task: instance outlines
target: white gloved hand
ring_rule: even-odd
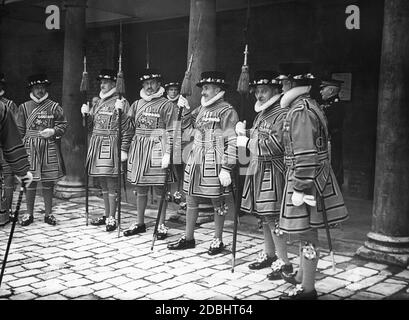
[[[249,138],[248,138],[245,136],[237,136],[237,147],[247,147],[247,145]]]
[[[86,103],[88,104],[83,104],[81,108],[81,112],[84,117],[85,114],[89,114],[90,110],[89,106],[89,102]]]
[[[19,181],[20,182],[27,188],[31,183],[33,180],[33,176],[31,172],[29,170],[26,175],[22,176],[16,176]]]
[[[229,172],[222,168],[219,174],[219,178],[220,182],[223,187],[226,187],[230,185],[232,181],[231,180],[231,176]]]
[[[45,129],[41,131],[40,130],[40,135],[44,138],[48,138],[54,135],[55,133],[55,129],[49,128],[47,128]]]
[[[162,159],[162,161],[161,168],[164,169],[168,167],[170,163],[170,155],[169,153],[165,153]]]
[[[124,151],[121,150],[121,162],[125,162],[126,161],[128,157],[128,153]]]
[[[117,99],[115,103],[115,108],[117,111],[120,110],[122,111],[124,107],[125,101],[125,99],[123,98],[121,99]]]
[[[177,105],[182,108],[185,108],[189,110],[190,108],[189,104],[187,99],[181,95],[180,95],[178,100]]]
[[[303,200],[307,205],[312,206],[316,206],[316,201],[313,195],[304,195]]]
[[[236,134],[239,136],[245,136],[246,134],[246,121],[245,119],[242,123],[241,121],[237,122],[237,123],[235,127]]]
[[[302,192],[298,192],[294,190],[293,194],[292,195],[291,200],[294,206],[298,206],[302,205],[304,201],[303,202],[304,193]]]

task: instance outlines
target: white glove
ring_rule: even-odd
[[[230,185],[232,181],[231,180],[231,176],[229,172],[222,168],[219,174],[219,178],[220,182],[223,187],[226,187]]]
[[[307,205],[312,206],[316,206],[316,201],[313,195],[304,195],[303,200]]]
[[[182,108],[185,108],[189,110],[190,108],[189,104],[187,99],[181,95],[180,94],[177,105]]]
[[[125,99],[123,98],[121,99],[117,99],[115,103],[115,108],[116,110],[120,110],[122,111],[124,107],[125,101]]]
[[[302,192],[298,192],[294,190],[291,200],[294,206],[300,206],[302,205],[304,201],[303,202],[304,193]]]
[[[237,147],[247,147],[247,143],[249,139],[245,136],[237,136]]]
[[[33,176],[31,172],[29,170],[25,176],[16,176],[19,181],[20,182],[27,188],[31,183],[33,180]]]
[[[40,135],[44,138],[48,138],[54,135],[55,133],[55,129],[49,128],[47,128],[45,129],[41,131],[40,130]]]
[[[237,122],[237,123],[235,127],[236,134],[239,136],[245,136],[246,134],[246,121],[245,119],[242,123],[241,121]]]
[[[90,110],[89,106],[89,102],[86,103],[88,104],[83,104],[81,108],[81,112],[84,117],[85,114],[89,114]]]
[[[164,169],[168,167],[170,163],[170,155],[169,153],[165,153],[162,159],[162,163],[161,168]]]
[[[128,157],[128,153],[124,151],[121,150],[121,162],[125,162],[126,161]]]

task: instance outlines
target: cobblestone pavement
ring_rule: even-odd
[[[272,281],[266,279],[269,269],[254,271],[248,269],[248,263],[254,260],[262,246],[262,234],[238,234],[236,266],[231,273],[231,253],[232,229],[226,228],[224,239],[226,246],[225,254],[211,257],[206,253],[213,234],[212,223],[203,224],[195,230],[197,248],[181,251],[170,251],[166,248],[167,242],[177,239],[184,230],[183,224],[169,223],[169,239],[156,241],[152,252],[151,247],[155,210],[148,210],[146,220],[147,232],[133,237],[118,236],[117,231],[107,233],[104,226],[85,226],[84,197],[63,202],[55,199],[54,213],[58,220],[56,227],[43,223],[43,198],[37,197],[34,223],[28,227],[16,226],[0,293],[0,299],[18,300],[113,299],[129,300],[134,299],[155,300],[188,299],[197,300],[230,299],[257,300],[276,299],[292,286],[282,280]],[[409,270],[368,261],[355,257],[354,253],[343,255],[335,254],[336,268],[333,272],[330,256],[324,252],[318,266],[316,288],[322,300],[352,299],[356,300],[409,299]],[[126,228],[136,217],[134,208],[125,202],[122,206],[122,229]],[[90,216],[94,217],[103,214],[103,200],[93,196],[90,200]],[[11,226],[10,223],[0,229],[0,253],[3,258]],[[295,253],[298,247],[291,244],[290,257],[296,268],[298,263]],[[23,204],[20,216],[24,213],[25,205]]]

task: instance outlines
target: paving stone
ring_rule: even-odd
[[[115,286],[116,286],[132,281],[132,279],[124,276],[117,276],[113,278],[111,278],[106,280],[106,282]]]
[[[34,293],[26,292],[28,293],[23,293],[16,295],[10,297],[9,299],[14,300],[32,300],[36,298],[36,295],[32,294]]]
[[[39,288],[32,291],[35,294],[39,296],[45,296],[53,294],[58,293],[67,289],[67,287],[61,284],[57,283],[53,284],[50,284],[46,286],[42,287]]]
[[[350,284],[347,287],[346,285],[346,289],[354,291],[358,291],[368,287],[372,286],[377,283],[382,281],[387,277],[385,276],[376,275],[371,277],[370,277],[354,283]]]
[[[317,268],[322,270],[323,269],[328,269],[326,268],[332,267],[332,261],[328,261],[320,259],[318,262]]]
[[[155,300],[171,300],[176,299],[179,297],[183,295],[183,293],[177,290],[171,289],[164,289],[166,290],[159,291],[148,295],[145,297]]]
[[[42,297],[37,298],[36,300],[68,300],[67,298],[61,295],[57,294],[53,294],[51,295],[50,295]]]
[[[13,281],[9,282],[7,282],[10,287],[18,287],[28,285],[41,280],[35,277],[31,276],[29,277],[28,277]]]
[[[227,292],[229,296],[235,296],[239,294],[245,290],[245,289],[235,286],[227,284],[221,284],[223,285],[216,286],[212,288],[212,290],[217,292],[227,294]]]
[[[93,291],[91,288],[87,287],[76,287],[74,288],[70,288],[66,290],[60,292],[60,294],[69,298],[75,298],[91,294]]]
[[[240,279],[245,280],[256,282],[264,281],[266,278],[266,276],[262,274],[254,273],[252,273],[247,275]]]
[[[281,297],[282,293],[277,291],[272,290],[268,291],[260,294],[264,297],[268,299],[277,299],[280,295]]]
[[[350,297],[350,299],[355,300],[380,300],[384,298],[384,296],[382,295],[370,292],[362,291],[363,292],[358,292],[358,293]]]
[[[352,260],[352,257],[343,256],[335,254],[334,255],[334,259],[336,263],[336,264],[341,263],[347,262]],[[321,259],[332,262],[332,258],[328,255]]]
[[[407,286],[404,284],[399,284],[384,282],[373,286],[367,289],[367,291],[379,294],[385,296],[389,296],[396,293],[401,290],[405,288]]]
[[[398,278],[409,279],[409,270],[405,270],[397,274],[395,274],[395,278],[396,277]]]
[[[352,291],[345,288],[343,288],[338,290],[337,290],[332,293],[332,294],[337,296],[343,298],[349,297],[355,294],[355,291]]]
[[[123,290],[113,287],[111,287],[109,288],[94,292],[94,296],[95,295],[100,298],[105,299],[109,297],[111,297],[115,296],[124,292]]]
[[[34,270],[29,270],[21,272],[14,273],[17,278],[22,278],[32,276],[34,276],[42,273],[42,271],[37,269],[32,269]]]
[[[319,271],[323,274],[331,276],[338,274],[345,271],[343,270],[345,269],[342,269],[336,268],[334,271],[332,267],[330,268],[329,268],[325,270]]]
[[[329,293],[346,286],[351,283],[348,281],[337,279],[331,277],[327,277],[327,278],[317,281],[315,286],[317,291],[325,293]]]
[[[147,294],[142,292],[135,290],[131,291],[127,291],[119,293],[114,296],[115,299],[124,300],[134,300],[143,298],[143,297]]]
[[[70,287],[72,287],[85,286],[93,283],[93,282],[87,279],[83,278],[78,278],[80,279],[70,280],[68,281],[64,284]]]
[[[371,268],[377,270],[383,270],[387,268],[388,266],[384,264],[375,263],[371,262],[364,264],[364,267],[369,268]]]
[[[353,282],[356,282],[368,277],[378,274],[380,272],[377,270],[372,269],[368,268],[359,267],[340,273],[336,274],[335,277],[338,278]]]

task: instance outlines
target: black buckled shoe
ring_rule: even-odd
[[[169,250],[182,250],[186,249],[195,248],[195,241],[194,239],[190,240],[186,240],[186,238],[184,234],[183,236],[176,241],[176,242],[168,244],[168,246],[167,246]]]
[[[210,255],[214,255],[218,254],[222,252],[224,248],[224,244],[218,238],[214,238],[211,242],[208,250],[208,254]]]
[[[279,297],[279,300],[317,300],[318,297],[317,292],[314,288],[311,292],[305,292],[305,290],[300,283],[295,288],[288,293],[283,295]]]
[[[274,262],[271,264],[272,272],[267,275],[267,278],[270,280],[281,280],[282,278],[282,273],[288,274],[292,274],[293,272],[293,268],[291,264],[288,265],[284,263],[285,262],[280,259],[279,259]]]
[[[167,227],[163,224],[162,224],[158,227],[157,234],[157,239],[159,240],[163,240],[167,237],[168,231],[168,227]]]
[[[277,260],[277,256],[271,257],[264,253],[265,252],[260,252],[257,258],[256,262],[251,263],[248,265],[249,269],[253,270],[257,270],[265,268],[271,266],[273,262]]]
[[[132,225],[128,229],[124,231],[123,235],[126,236],[130,236],[135,235],[137,234],[146,232],[146,224],[138,225],[136,223]]]
[[[106,218],[105,216],[101,216],[101,217],[96,218],[92,220],[91,220],[90,224],[96,226],[105,225],[106,223]]]
[[[114,231],[117,227],[115,218],[111,216],[111,217],[108,218],[106,222],[106,230],[107,232]]]
[[[46,215],[44,218],[44,222],[50,225],[51,225],[55,226],[57,221],[55,217],[51,214],[50,215]]]
[[[23,226],[27,226],[31,224],[32,222],[33,224],[34,219],[33,215],[27,214],[25,214],[22,219],[21,221],[21,225]]]
[[[281,272],[281,278],[287,282],[290,283],[294,285],[297,285],[301,283],[296,280],[296,278],[297,272],[293,273]]]

